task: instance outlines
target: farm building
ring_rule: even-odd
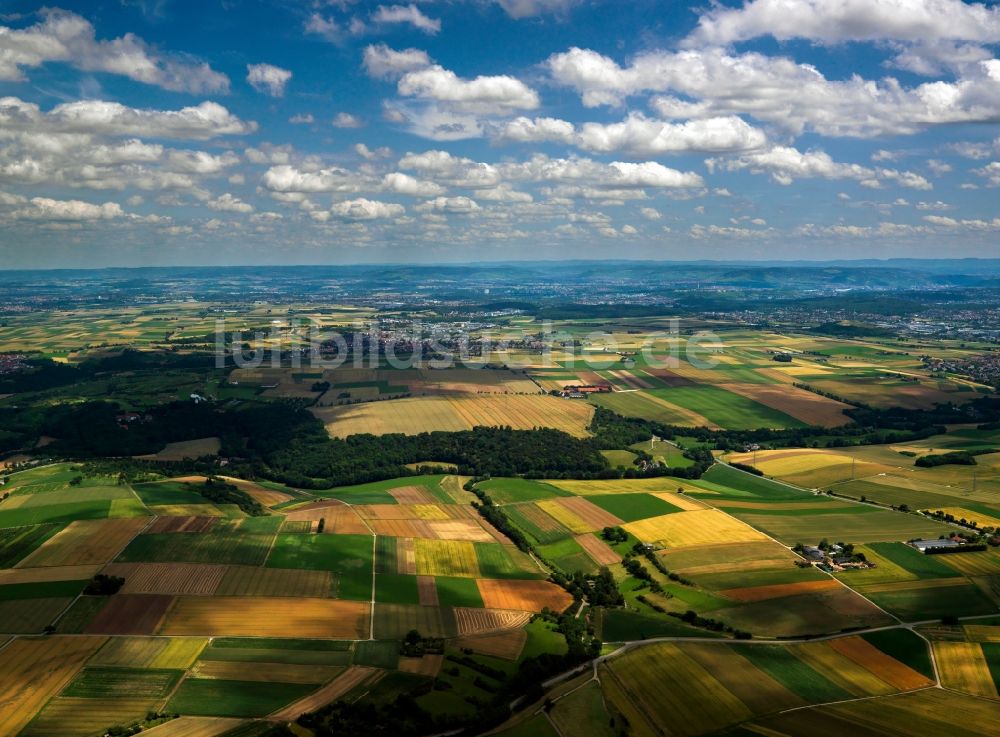
[[[921,552],[926,553],[928,549],[943,548],[951,548],[958,547],[964,544],[963,542],[949,538],[947,539],[920,539],[911,541],[910,544]]]

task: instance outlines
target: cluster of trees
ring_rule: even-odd
[[[943,465],[976,465],[977,462],[973,454],[966,451],[955,451],[939,454],[930,454],[922,456],[916,459],[915,466],[931,468]]]
[[[246,514],[253,517],[269,515],[269,511],[251,496],[234,485],[215,477],[210,477],[202,484],[193,486],[194,490],[209,501],[218,504],[234,504]]]
[[[84,589],[82,594],[96,596],[110,596],[116,594],[125,583],[125,579],[122,577],[104,574],[96,574],[88,583]]]

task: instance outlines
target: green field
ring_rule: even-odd
[[[167,710],[189,715],[236,717],[262,717],[306,695],[315,689],[316,685],[293,684],[264,682],[203,679],[187,679],[180,686],[167,704]]]
[[[380,573],[376,575],[375,596],[377,602],[404,604],[419,604],[419,596],[416,576],[401,574],[384,574]]]
[[[14,528],[0,529],[0,568],[6,568],[14,566],[23,558],[27,556],[62,528],[62,525],[54,524],[48,524]]]
[[[923,638],[906,628],[900,628],[868,633],[861,636],[867,641],[878,649],[930,679],[934,679],[934,670],[931,660],[929,645]]]
[[[887,541],[904,541],[916,538],[938,537],[951,531],[947,525],[916,515],[871,508],[869,513],[783,514],[751,513],[747,510],[730,510],[730,513],[754,527],[789,545],[801,543],[814,544],[825,538],[831,541],[841,541],[851,543],[867,543]]]
[[[439,603],[442,606],[469,607],[483,607],[483,602],[476,583],[476,579],[455,577],[437,576],[435,581]]]
[[[278,534],[266,562],[267,568],[295,568],[332,571],[337,579],[337,596],[344,599],[369,600],[371,595],[373,556],[372,551],[372,537],[365,535],[314,535]]]
[[[696,412],[717,425],[734,430],[766,427],[775,428],[789,428],[804,427],[805,424],[781,412],[742,396],[711,385],[695,385],[650,390],[650,394],[689,410]]]
[[[587,500],[614,515],[627,522],[668,514],[681,511],[681,509],[657,497],[642,493],[627,494],[587,495]]]
[[[581,571],[585,573],[596,573],[599,567],[577,542],[574,538],[568,537],[559,541],[538,547],[538,551],[545,560],[565,572],[571,574],[577,571]]]
[[[355,647],[353,664],[390,669],[396,668],[400,657],[399,652],[400,646],[398,642],[394,640],[359,641]]]
[[[843,689],[796,657],[782,646],[763,645],[765,646],[748,646],[740,648],[739,652],[756,666],[794,693],[809,703],[818,703],[843,700],[851,698],[851,694]]]
[[[263,565],[275,537],[272,533],[248,532],[238,527],[236,521],[219,521],[211,531],[202,533],[150,533],[138,535],[119,556],[119,560],[125,562],[168,562],[223,563],[238,565]],[[306,537],[289,535],[284,537]]]
[[[939,619],[945,616],[974,616],[994,613],[998,611],[996,603],[986,596],[978,587],[970,583],[958,586],[950,586],[945,589],[925,588],[918,587],[888,592],[875,592],[867,591],[864,595],[880,607],[907,622]]]
[[[54,597],[73,597],[81,593],[88,581],[81,581],[58,581],[0,585],[0,601],[23,599],[38,599]]]
[[[547,573],[539,568],[537,564],[525,553],[511,545],[478,542],[474,544],[480,572],[483,578],[504,579],[529,579],[546,577]]]
[[[120,667],[87,667],[77,675],[61,695],[69,697],[94,698],[143,698],[158,699],[166,696],[175,686],[183,674],[182,670],[144,669]]]
[[[958,576],[961,575],[935,555],[927,555],[909,545],[901,543],[875,543],[868,545],[873,551],[920,578],[936,579]]]
[[[133,487],[136,493],[145,504],[150,505],[196,504],[205,504],[209,501],[195,490],[191,484],[180,482],[163,481],[165,482],[145,483],[135,484]]]
[[[480,482],[476,487],[488,494],[496,504],[504,504],[559,497],[572,496],[569,493],[543,482],[518,478],[498,478]]]

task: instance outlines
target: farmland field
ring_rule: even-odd
[[[472,396],[454,397],[428,397],[399,399],[389,402],[372,402],[339,407],[326,407],[315,410],[315,414],[323,421],[332,436],[343,437],[360,433],[382,434],[401,431],[413,434],[422,432],[467,430],[477,426],[508,426],[518,429],[531,429],[537,427],[552,427],[580,437],[585,436],[593,409],[586,403],[572,403],[561,399],[545,396],[502,395],[493,397]]]
[[[631,264],[581,294],[577,270],[539,288],[543,267],[504,266],[484,281],[466,264],[416,275],[397,263],[360,295],[352,269],[303,268],[299,302],[278,301],[271,273],[240,272],[196,288],[180,273],[172,301],[158,300],[152,275],[132,281],[116,272],[84,286],[68,271],[62,297],[31,294],[42,275],[5,282],[17,308],[0,312],[0,663],[0,734],[90,736],[142,727],[154,736],[259,737],[288,724],[298,737],[335,732],[451,732],[488,720],[497,735],[615,737],[986,734],[1000,716],[1000,554],[991,527],[1000,521],[1000,404],[990,387],[996,347],[957,304],[975,275],[964,273],[961,287],[889,265],[872,266],[845,287],[836,268],[810,270],[808,290],[783,284],[785,267],[760,273],[749,290],[739,286],[743,267],[703,291],[699,275],[677,265],[677,285],[650,280],[626,294]],[[394,368],[380,350],[412,329],[448,348],[469,337],[487,368]],[[222,324],[250,352],[263,348],[271,366],[218,365],[212,330]],[[985,550],[926,556],[905,541],[959,535]],[[374,237],[385,224],[336,218],[317,228]],[[365,174],[380,182],[391,161],[371,151]],[[304,365],[314,352],[346,360],[338,369]],[[695,335],[711,359],[706,365],[682,354]],[[481,225],[501,205],[479,187]],[[907,297],[896,301],[879,285],[906,278]],[[551,201],[586,196],[553,179]],[[823,541],[848,543],[825,556],[800,547]],[[344,353],[330,338],[341,329],[360,339]],[[932,468],[926,460],[954,450],[972,454]],[[429,199],[414,217],[437,228]],[[505,716],[501,707],[526,694],[525,707]],[[380,726],[335,724],[351,713]],[[262,230],[275,224],[261,211],[248,217]],[[311,324],[322,326],[320,350],[309,342]],[[65,237],[71,242],[100,224],[88,222]],[[558,28],[543,16],[525,28]]]

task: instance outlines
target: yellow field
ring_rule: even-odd
[[[475,547],[472,542],[426,539],[413,540],[417,575],[479,577],[479,568]]]
[[[552,517],[568,529],[575,534],[582,534],[593,531],[595,527],[589,524],[582,518],[566,507],[560,504],[558,500],[542,500],[535,502],[536,506]]]
[[[988,551],[941,556],[953,568],[961,573],[972,576],[1000,574],[1000,552],[991,547]]]
[[[18,734],[48,700],[65,686],[82,666],[86,660],[104,644],[106,637],[74,637],[50,636],[43,639],[17,639],[6,646],[0,655],[3,664],[0,668],[0,734],[9,735]]]
[[[594,410],[591,404],[542,395],[497,395],[493,396],[439,396],[415,397],[342,406],[314,408],[313,413],[326,424],[328,432],[336,438],[362,433],[381,435],[394,432],[413,434],[438,430],[447,431],[467,430],[477,426],[509,426],[516,429],[532,429],[536,427],[547,427],[561,430],[578,437],[585,437]]]
[[[946,507],[940,510],[946,514],[951,514],[957,520],[965,519],[970,522],[974,522],[980,527],[1000,527],[1000,518],[992,516],[976,511],[960,507]],[[936,508],[930,511],[938,511]]]
[[[1000,698],[981,647],[978,643],[951,642],[937,641],[932,644],[943,686],[963,692],[994,699]]]
[[[150,518],[132,518],[101,520],[75,520],[15,566],[21,568],[54,566],[104,564],[113,558],[137,534],[146,526]]]
[[[993,643],[1000,642],[1000,627],[996,626],[966,624],[963,628],[966,638],[971,642],[991,642]]]
[[[720,511],[712,509],[681,512],[655,517],[626,524],[622,527],[644,542],[659,543],[667,547],[679,547],[710,544],[724,542],[739,542],[767,540],[766,536],[747,525]]]
[[[399,520],[450,520],[452,516],[444,505],[430,504],[379,504],[377,505],[359,505],[353,508],[363,519]]]
[[[89,579],[101,569],[99,565],[70,565],[47,567],[11,569],[0,569],[0,585],[41,582],[84,580]]]
[[[269,637],[289,637],[347,639],[358,639],[369,636],[370,603],[341,600],[268,597],[210,597],[188,596],[178,598],[161,625],[159,634],[175,636],[181,635]]]
[[[670,715],[669,723],[657,720],[664,734],[681,736],[706,734],[749,718],[753,713],[704,667],[684,653],[680,647],[671,643],[661,643],[654,646],[639,648],[609,662],[609,671],[618,682],[629,699],[633,700],[647,715]]]
[[[145,732],[156,737],[216,737],[242,724],[243,720],[230,718],[212,717],[180,717]]]
[[[756,456],[757,460],[756,467],[767,475],[779,477],[812,471],[829,466],[852,462],[852,457],[844,454],[819,450],[786,450],[768,451],[757,451]],[[749,464],[753,462],[754,453],[743,453],[731,456],[731,460]]]

